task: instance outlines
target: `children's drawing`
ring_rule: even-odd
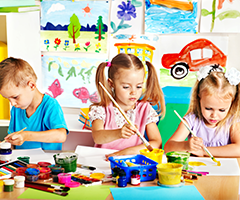
[[[128,33],[139,34],[142,32],[143,24],[143,17],[142,19],[143,13],[143,9],[142,4],[143,6],[143,0],[138,1],[136,0],[115,0],[112,2],[111,15],[111,32],[112,34],[119,33],[117,34],[124,33]]]
[[[61,51],[82,52],[107,53],[108,28],[109,8],[108,1],[103,0],[95,1],[71,1],[58,0],[54,1],[41,1],[41,51]]]
[[[198,33],[198,21],[197,17],[198,3],[196,0],[158,0],[145,0],[145,32],[148,33],[164,34],[183,33]]]
[[[219,66],[225,67],[226,65],[227,56],[216,46],[210,41],[204,38],[200,38],[200,39],[195,40],[183,47],[183,49],[179,52],[181,53],[172,53],[164,54],[162,57],[162,66],[167,69],[170,69],[171,76],[176,79],[181,79],[187,76],[188,72],[191,71],[197,71],[202,67],[208,65],[215,67],[221,65]]]
[[[106,62],[107,58],[90,58],[81,57],[83,58],[69,57],[64,57],[44,55],[42,58],[43,86],[45,93],[57,99],[61,106],[66,107],[87,108],[91,104],[99,101],[95,84],[95,75],[97,67],[101,62]]]
[[[200,31],[203,32],[240,32],[240,28],[238,25],[240,22],[240,1],[236,0],[227,0],[229,1],[221,0],[202,0],[201,21],[201,26]]]
[[[202,37],[195,35],[191,36],[177,35],[165,35],[161,36],[160,49],[160,54],[159,59],[161,64],[160,71],[160,81],[161,87],[169,86],[186,87],[192,87],[195,82],[197,77],[196,74],[200,67],[208,65],[213,67],[220,65],[225,69],[227,65],[228,45],[228,36],[208,36]]]

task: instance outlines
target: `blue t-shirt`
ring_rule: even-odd
[[[26,110],[20,109],[21,108],[12,107],[11,111],[11,115],[10,122],[8,130],[8,134],[18,131],[24,128],[24,127],[28,127],[24,130],[33,131],[44,131],[53,129],[64,128],[68,131],[63,112],[57,100],[45,94],[41,103],[31,117],[27,118]],[[16,149],[28,149],[41,148],[44,150],[61,150],[62,148],[62,143],[49,143],[30,141],[25,141],[22,145],[18,146],[19,145],[16,145]]]

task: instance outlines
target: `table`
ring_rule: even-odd
[[[204,198],[204,199],[209,200],[235,200],[239,199],[239,176],[201,176],[203,177],[199,177],[197,181],[193,181],[195,186]],[[14,192],[6,192],[0,193],[0,199],[17,199],[18,196],[24,192],[27,188],[17,189],[19,188],[14,188]],[[140,187],[152,186],[156,186],[157,184],[157,179],[153,180],[155,181],[141,182]],[[113,200],[111,193],[110,193],[106,200]],[[114,183],[110,182],[109,183],[105,183],[103,184],[114,185]],[[237,158],[239,166],[240,166],[240,158]],[[129,183],[127,187],[135,187],[137,186],[132,186]],[[188,183],[186,183],[186,185],[191,185]]]

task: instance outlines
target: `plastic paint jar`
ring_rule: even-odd
[[[63,167],[61,170],[61,168],[57,169],[59,168],[53,168],[55,169],[51,169],[51,171],[53,182],[58,183],[58,174],[65,172],[64,171]]]
[[[32,181],[33,182],[38,180],[38,176],[40,172],[38,169],[34,168],[27,168],[25,172],[26,176],[26,178],[28,181]]]
[[[140,184],[140,177],[142,176],[139,175],[140,171],[138,170],[132,170],[131,173],[132,174],[131,177],[131,184],[135,186],[141,185]]]
[[[70,182],[71,182],[71,174],[67,173],[61,173],[59,174],[58,175],[58,181],[60,184],[64,184]]]
[[[52,164],[48,162],[38,162],[37,164],[41,167],[47,167]]]
[[[28,164],[29,164],[30,158],[31,157],[25,156],[21,157],[17,157],[17,159],[22,161]]]
[[[182,151],[173,151],[171,152],[166,153],[167,161],[169,163],[173,163],[182,164],[183,166],[183,168],[181,169],[188,170],[188,166],[190,153]]]
[[[8,180],[3,180],[4,182],[4,192],[12,192],[13,190],[14,184],[14,180],[10,179],[6,179]]]
[[[40,168],[36,168],[40,171],[39,177],[38,175],[39,179],[48,179],[50,177],[51,169],[47,167],[38,167]]]
[[[61,153],[53,155],[55,162],[55,164],[60,165],[64,168],[66,173],[69,172],[75,172],[77,168],[77,162],[78,154],[69,152],[65,152],[67,153]]]
[[[119,167],[116,167],[112,169],[112,182],[116,183],[116,179],[119,173],[120,169]]]
[[[119,172],[118,185],[120,187],[126,187],[127,186],[127,182],[126,173],[125,171],[121,169]]]
[[[12,153],[11,147],[11,143],[5,142],[1,143],[0,144],[0,159],[1,163],[5,163],[11,161]]]
[[[15,183],[14,187],[15,185],[15,188],[24,188],[25,186],[25,176],[15,176],[14,179]]]
[[[36,168],[41,167],[37,164],[28,164],[27,167],[30,168]]]
[[[25,174],[25,170],[26,172],[27,167],[20,167],[16,169],[16,175],[20,176],[24,176]]]

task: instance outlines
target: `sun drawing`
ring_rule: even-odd
[[[84,18],[85,17],[87,13],[90,18],[92,8],[89,7],[89,4],[86,4],[88,5],[84,8],[82,8],[84,14]]]

